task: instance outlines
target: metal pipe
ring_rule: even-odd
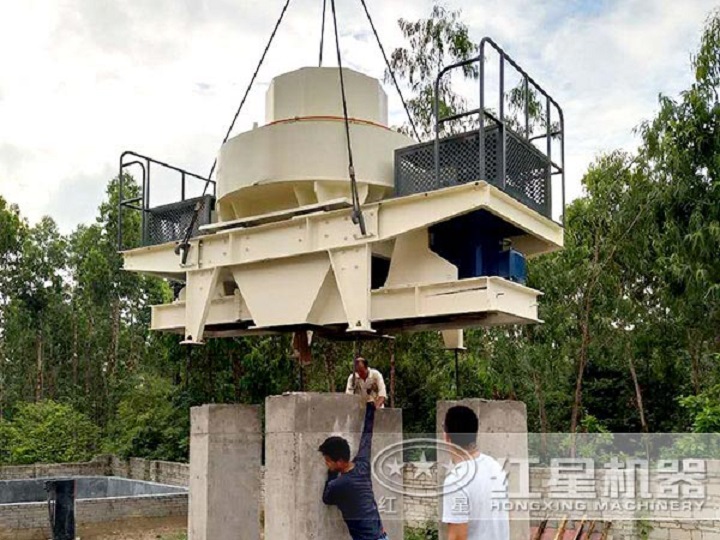
[[[478,137],[478,180],[487,180],[486,176],[485,134],[485,129],[484,125],[485,115],[484,84],[485,80],[484,55],[484,46],[485,42],[481,41],[478,60],[479,58],[479,109],[481,112],[479,116]]]
[[[200,180],[214,184],[216,183],[216,181],[188,171],[184,170],[161,161],[144,155],[139,154],[133,151],[125,151],[121,156],[130,155],[140,159],[144,160],[149,163],[154,163],[177,172],[184,173],[190,176]]]
[[[147,166],[146,182],[145,185],[144,194],[145,198],[144,207],[148,212],[150,208],[150,199],[151,169],[151,162],[149,158],[146,158]],[[147,221],[143,221],[143,229],[141,233],[143,246],[147,244],[149,235],[148,230],[148,226]]]
[[[527,140],[529,141],[533,141],[539,139],[545,138],[547,135],[545,134],[541,134],[543,135],[537,135]],[[554,137],[562,134],[562,131],[558,130],[559,131],[554,131],[550,133],[550,137]]]
[[[461,118],[475,114],[479,114],[480,109],[474,109],[469,111],[461,113],[454,114],[443,118],[438,121],[441,123],[450,122]]]
[[[525,124],[525,139],[530,140],[529,104],[530,98],[528,80],[527,76],[524,76],[524,92],[525,100],[524,104]]]
[[[435,81],[433,111],[435,118],[435,129],[434,152],[435,181],[439,186],[440,180],[440,147],[439,143],[440,131],[440,126],[441,120],[439,114],[439,93],[440,79],[443,74],[442,70]]]
[[[118,188],[118,228],[117,235],[118,251],[122,251],[122,214],[123,192],[123,160],[124,154],[121,154],[119,161]]]
[[[141,223],[143,238],[143,244],[146,218],[145,214],[146,210],[145,203],[146,177],[146,164],[139,160],[135,160],[124,163],[124,158],[129,155],[134,157],[134,153],[127,151],[121,154],[118,180],[119,178],[119,189],[118,198],[119,202],[118,215],[118,250],[122,252],[123,248],[122,242],[123,232],[122,206],[124,206],[141,211]],[[123,194],[124,190],[123,179],[124,170],[129,167],[138,165],[142,172],[142,181],[141,196],[130,199],[124,199]],[[133,207],[128,204],[142,200],[143,208]]]
[[[150,199],[151,193],[150,189],[151,173],[151,163],[148,159],[147,164],[147,182],[145,194],[146,199],[145,202],[145,208],[150,209]]]
[[[558,108],[558,112],[560,124],[561,138],[561,163],[562,167],[561,172],[561,199],[562,205],[561,209],[562,213],[561,220],[561,225],[565,226],[565,206],[566,202],[565,197],[565,140],[564,119],[564,115],[562,109]]]
[[[504,191],[506,183],[506,129],[504,113],[505,105],[504,101],[505,99],[504,62],[503,54],[499,55],[499,115],[500,119],[499,134],[499,143],[498,147],[499,155],[499,185]]]
[[[484,114],[484,116],[490,119],[495,122],[498,126],[501,124],[501,120],[496,116],[489,111],[485,111]]]
[[[546,205],[548,213],[552,219],[552,168],[550,164],[552,162],[552,158],[551,115],[550,101],[549,97],[546,97],[546,137],[547,141],[546,145],[547,151],[548,166],[546,184]]]

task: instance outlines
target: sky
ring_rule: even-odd
[[[285,0],[0,0],[0,196],[20,207],[22,214],[34,223],[46,214],[56,219],[63,233],[94,220],[108,181],[116,174],[119,154],[130,149],[203,175],[207,173]],[[639,140],[633,129],[654,115],[660,94],[675,96],[691,81],[690,59],[698,44],[705,18],[717,4],[716,0],[533,0],[444,0],[445,7],[459,9],[474,41],[489,35],[510,54],[563,106],[566,121],[567,199],[582,195],[581,178],[596,155],[619,148],[634,150]],[[264,94],[273,75],[317,63],[322,0],[293,0],[234,132],[242,132],[264,119]],[[344,65],[381,79],[385,66],[358,0],[337,0]],[[366,0],[387,51],[405,44],[396,20],[425,18],[431,12],[432,0]],[[401,105],[392,87],[388,87],[391,125],[403,122]],[[334,49],[326,47],[324,65],[334,65]]]

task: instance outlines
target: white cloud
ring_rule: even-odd
[[[92,220],[121,150],[132,149],[205,174],[285,0],[128,0],[124,2],[109,0],[26,0],[0,3],[0,194],[16,204],[33,221],[49,212],[67,232],[78,223]],[[446,0],[451,8],[461,8],[474,40],[490,34],[514,57],[564,106],[567,126],[568,193],[571,199],[580,193],[580,178],[595,154],[619,147],[631,149],[637,142],[631,130],[655,111],[658,93],[677,94],[690,80],[689,57],[696,46],[705,17],[714,6],[714,0],[652,0],[537,2],[526,0]],[[317,62],[321,0],[294,0],[235,131],[241,131],[263,119],[263,92],[272,75]],[[384,66],[358,2],[338,2],[345,64],[380,78]],[[395,21],[400,17],[412,20],[429,14],[430,0],[409,3],[399,0],[367,0],[388,51],[403,42]],[[325,64],[336,64],[328,18]],[[388,87],[394,122],[403,121],[399,101]]]

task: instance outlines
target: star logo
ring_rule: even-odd
[[[392,462],[389,462],[385,464],[388,471],[388,476],[392,477],[393,476],[402,476],[402,470],[405,463],[399,462],[397,458],[393,458]]]
[[[414,480],[422,476],[426,475],[430,478],[432,478],[432,470],[433,462],[429,462],[424,451],[423,451],[421,455],[420,461],[412,462],[416,469],[414,476]]]
[[[455,467],[455,465],[452,461],[449,461],[440,463],[437,464],[445,470],[445,475],[449,474]]]

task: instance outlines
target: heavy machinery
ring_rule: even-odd
[[[463,327],[537,322],[540,292],[526,286],[526,259],[562,248],[564,227],[553,215],[564,207],[564,122],[560,107],[520,66],[489,38],[484,38],[478,57],[445,67],[438,76],[437,90],[443,78],[472,64],[479,72],[479,107],[442,117],[440,91],[435,94],[435,138],[422,143],[388,127],[387,97],[378,80],[342,67],[338,46],[338,68],[309,67],[276,76],[267,90],[265,124],[230,138],[220,147],[216,179],[194,174],[133,152],[122,153],[119,178],[134,167],[141,171],[142,189],[138,197],[124,198],[121,185],[120,215],[137,210],[142,216],[142,246],[127,246],[120,226],[120,244],[126,270],[163,277],[183,284],[174,302],[152,307],[152,330],[181,334],[185,344],[201,344],[205,338],[311,330],[338,337],[433,329],[443,330],[448,348],[461,348]],[[170,170],[178,176],[180,200],[164,205],[150,205],[151,170]],[[203,196],[186,198],[187,184],[202,181]],[[515,115],[508,114],[507,102],[514,95]],[[499,97],[495,108],[488,104],[490,92]],[[488,57],[494,55],[491,86]],[[518,83],[509,88],[509,71]]]

